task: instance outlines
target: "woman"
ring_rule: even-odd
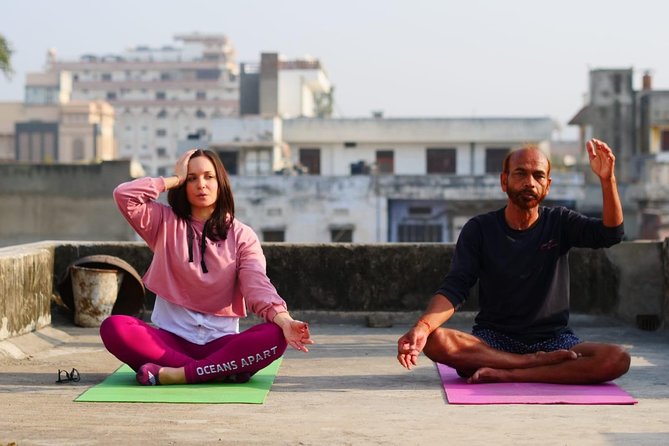
[[[252,375],[280,357],[288,345],[307,353],[306,344],[312,344],[307,323],[292,320],[283,301],[265,274],[265,258],[254,230],[234,219],[234,203],[228,176],[218,156],[210,150],[189,150],[177,160],[174,177],[142,178],[119,185],[114,192],[114,198],[122,214],[153,251],[153,260],[144,278],[145,285],[157,295],[151,319],[155,327],[131,316],[113,315],[102,323],[100,333],[106,348],[119,359],[135,369],[138,383],[145,385],[194,383],[208,381],[247,382]],[[243,332],[239,333],[239,318],[246,316],[246,307],[266,321]],[[163,191],[168,191],[169,207],[155,201]]]

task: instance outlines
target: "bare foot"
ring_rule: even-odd
[[[186,384],[185,376],[185,372],[183,367],[180,368],[162,367],[159,372],[159,380],[161,384]]]
[[[483,367],[477,370],[467,381],[468,383],[472,384],[489,383],[506,382],[510,381],[510,375],[509,370],[500,369],[496,369]]]
[[[578,354],[572,350],[563,350],[565,349],[548,352],[540,351],[526,355],[529,359],[529,360],[526,366],[520,368],[527,368],[534,367],[557,364],[569,360],[573,360],[578,358]]]

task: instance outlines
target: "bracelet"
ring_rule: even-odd
[[[420,323],[422,323],[426,325],[428,329],[428,331],[431,331],[431,326],[426,320],[421,318],[421,319],[418,320],[417,324]]]

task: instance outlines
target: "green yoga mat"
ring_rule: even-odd
[[[267,396],[277,374],[282,358],[280,358],[256,374],[246,383],[241,384],[225,383],[210,383],[175,385],[141,386],[135,381],[135,373],[128,365],[123,365],[101,383],[87,390],[74,400],[78,402],[123,402],[160,403],[195,403],[216,404],[231,403],[262,404]]]

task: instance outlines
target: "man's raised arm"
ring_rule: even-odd
[[[592,171],[599,177],[602,189],[603,199],[603,205],[602,218],[604,226],[611,227],[616,227],[623,223],[623,213],[620,198],[618,193],[614,169],[615,167],[615,157],[610,147],[604,142],[593,138],[587,142],[586,146]]]

